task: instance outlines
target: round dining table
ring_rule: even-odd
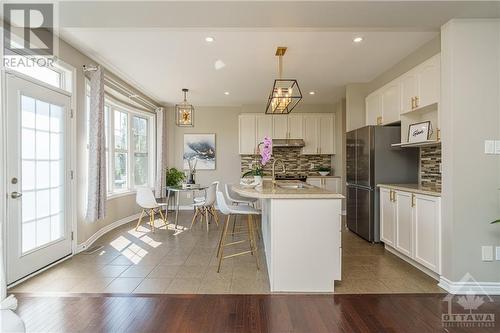
[[[181,185],[177,186],[167,186],[166,191],[167,189],[167,199],[166,218],[168,218],[168,213],[171,193],[173,193],[175,197],[175,230],[178,226],[178,218],[180,197],[180,193],[187,192],[192,192],[193,196],[193,200],[194,202],[195,192],[200,191],[204,191],[206,196],[206,189],[209,187],[205,185],[198,185],[185,187]]]

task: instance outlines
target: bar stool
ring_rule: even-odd
[[[140,217],[136,226],[135,231],[141,225],[144,214],[148,215],[150,218],[150,224],[153,233],[155,229],[154,224],[154,217],[156,212],[159,212],[163,222],[164,222],[165,226],[168,226],[166,219],[162,211],[162,208],[166,208],[167,204],[165,203],[159,203],[157,202],[151,189],[147,187],[137,187],[136,198],[136,202],[142,209]]]
[[[217,253],[219,260],[217,272],[220,272],[222,261],[224,259],[251,253],[255,257],[257,269],[259,270],[258,251],[255,236],[255,229],[253,215],[260,215],[260,211],[248,205],[230,206],[226,203],[224,195],[221,191],[217,191],[217,204],[220,211],[227,216],[220,238]],[[247,230],[248,239],[241,240],[227,243],[226,238],[228,234],[228,229],[231,215],[247,215]],[[250,250],[236,253],[230,255],[224,256],[224,247],[239,244],[249,241]]]
[[[216,195],[217,190],[219,182],[213,182],[210,186],[206,191],[205,201],[198,201],[194,203],[195,212],[192,220],[191,227],[192,229],[198,215],[200,215],[200,222],[203,221],[203,217],[205,217],[207,231],[209,231],[209,215],[213,217],[218,227],[218,216],[215,209]]]
[[[233,185],[229,184],[225,184],[225,189],[226,195],[228,199],[231,203],[231,205],[248,205],[255,208],[255,205],[258,200],[259,199],[246,197],[240,195],[231,189]],[[255,225],[256,230],[257,238],[260,239],[260,233],[259,229],[260,229],[258,222]],[[232,232],[234,235],[236,228],[236,217],[235,215],[233,222]]]

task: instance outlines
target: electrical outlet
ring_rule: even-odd
[[[494,154],[495,152],[495,141],[493,140],[485,140],[484,143],[484,153],[487,154]]]
[[[482,246],[482,261],[493,261],[493,246]]]
[[[186,196],[188,199],[191,198],[191,192],[186,192]]]
[[[500,261],[500,246],[496,246],[495,248],[496,256],[496,260],[499,261]]]

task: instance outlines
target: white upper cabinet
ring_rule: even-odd
[[[418,93],[418,88],[416,71],[413,70],[403,75],[401,79],[401,113],[405,113],[411,111],[415,108],[415,98]]]
[[[366,113],[366,125],[377,125],[382,124],[382,97],[380,91],[375,91],[368,96],[365,101]]]
[[[287,119],[288,123],[288,138],[295,139],[302,139],[303,137],[303,116],[300,114],[296,114],[292,115],[288,115]]]
[[[305,146],[302,151],[303,154],[335,154],[334,127],[335,129],[335,118],[334,114],[305,114],[303,117],[303,138],[305,142]]]
[[[318,117],[313,115],[304,115],[303,120],[303,138],[305,142],[305,146],[302,151],[303,154],[319,154],[319,138],[318,134],[319,130],[318,122]]]
[[[272,116],[273,122],[273,131],[272,138],[277,139],[284,139],[288,138],[289,129],[288,128],[288,116],[286,115],[274,115]]]
[[[335,154],[334,129],[335,125],[335,119],[333,114],[328,114],[323,116],[319,116],[319,154],[326,154],[330,155]]]
[[[433,57],[425,62],[417,68],[418,88],[418,93],[416,103],[416,107],[419,108],[427,106],[439,102],[440,96],[440,59],[439,55]]]
[[[389,124],[394,123],[400,120],[401,91],[401,86],[399,80],[394,80],[394,81],[385,86],[381,89],[382,109],[382,124]]]
[[[260,115],[256,116],[256,146],[261,142],[263,141],[264,137],[268,136],[266,137],[272,138],[273,136],[273,117],[268,115]]]
[[[256,147],[256,133],[257,135],[256,126],[256,117],[253,115],[239,115],[239,154],[254,154]]]

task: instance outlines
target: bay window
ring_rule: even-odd
[[[108,196],[111,196],[132,191],[138,186],[153,186],[154,178],[154,149],[154,115],[148,112],[137,109],[106,97],[105,104],[106,148],[106,159],[108,175],[107,187],[108,189]],[[87,94],[87,116],[89,111],[89,94]]]

